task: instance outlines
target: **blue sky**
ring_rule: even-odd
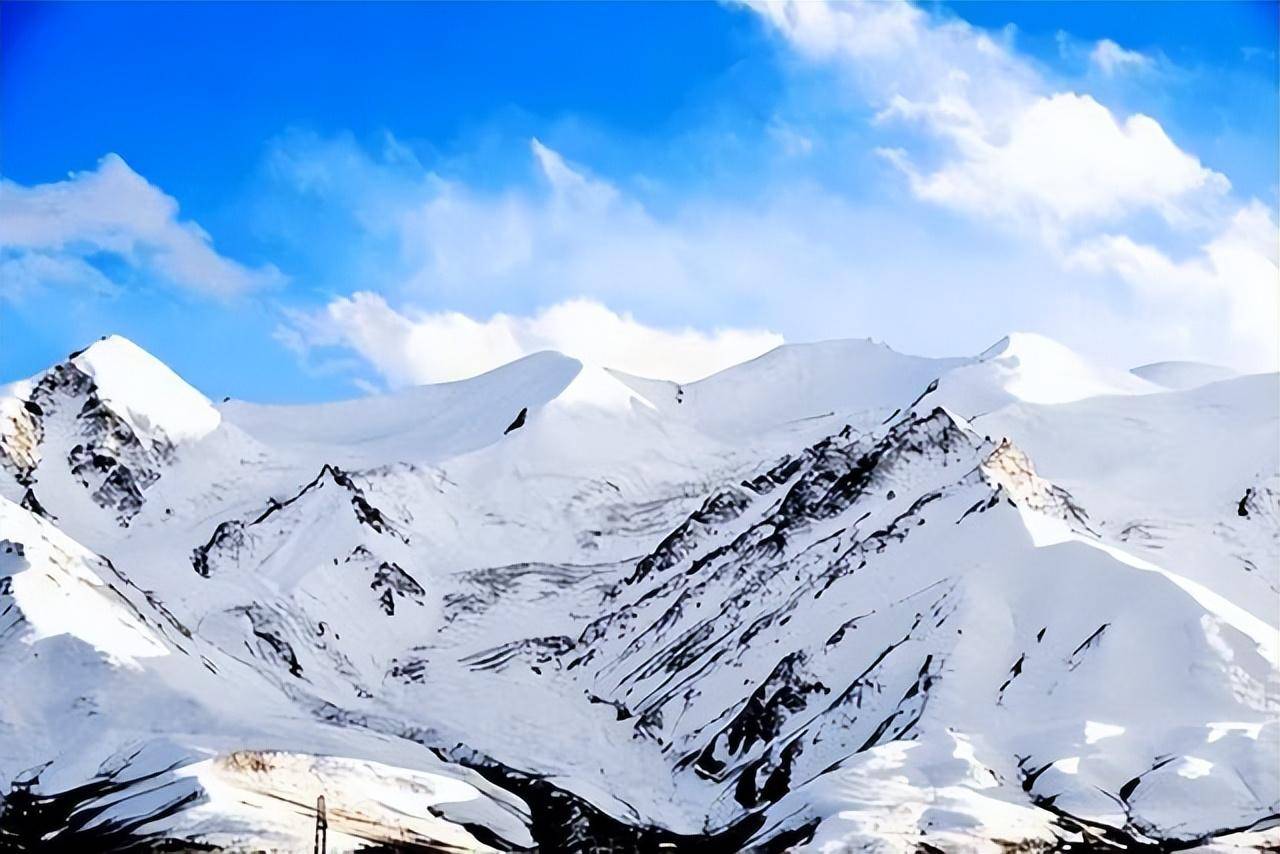
[[[308,401],[474,373],[521,352],[550,345],[650,373],[680,373],[654,351],[680,352],[687,371],[709,370],[778,341],[870,335],[911,353],[974,353],[1012,329],[1041,331],[1116,364],[1194,357],[1256,370],[1274,366],[1277,173],[1277,6],[1273,3],[1000,3],[761,8],[708,4],[468,4],[6,4],[0,8],[0,172],[0,380],[31,374],[103,333],[127,334],[213,397]]]

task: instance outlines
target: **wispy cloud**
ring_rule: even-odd
[[[751,200],[684,195],[658,212],[612,181],[596,175],[536,139],[527,143],[533,174],[528,182],[485,188],[418,169],[401,169],[349,142],[305,140],[289,143],[289,153],[272,159],[291,166],[277,173],[308,200],[349,212],[355,228],[377,238],[377,288],[408,304],[451,307],[482,315],[515,305],[533,307],[585,296],[677,325],[735,324],[748,315],[764,317],[789,305],[804,313],[806,302],[859,292],[866,268],[849,265],[845,248],[872,239],[866,224],[872,220],[834,195],[809,185],[790,186]],[[326,177],[326,191],[318,195],[313,175],[362,175],[355,182]]]
[[[0,180],[0,276],[4,291],[11,299],[24,291],[48,284],[81,285],[104,291],[113,287],[111,278],[90,261],[101,253],[116,257],[167,284],[215,296],[228,296],[282,283],[285,277],[272,265],[252,269],[216,252],[210,237],[197,223],[179,218],[178,202],[134,171],[118,155],[104,155],[95,170],[71,174],[66,180],[26,187],[9,180]]]
[[[1141,52],[1125,49],[1111,39],[1098,40],[1089,56],[1090,62],[1105,74],[1111,76],[1125,70],[1140,69],[1151,66],[1152,62],[1151,58]]]

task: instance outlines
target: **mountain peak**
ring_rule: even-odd
[[[980,384],[989,391],[997,387],[1017,399],[1032,403],[1061,403],[1099,395],[1151,393],[1160,389],[1145,380],[1125,371],[1115,370],[1096,364],[1058,341],[1038,333],[1012,332],[976,356],[978,364],[967,370],[971,373],[986,375],[994,370],[998,376],[985,378]],[[993,404],[987,403],[981,408],[988,408]]]
[[[1031,332],[1014,331],[1009,333],[980,353],[977,358],[983,360],[1005,357],[1044,358],[1078,358],[1071,349],[1057,340],[1043,334]]]
[[[69,362],[93,380],[99,398],[122,418],[140,435],[150,435],[159,430],[172,442],[194,441],[213,431],[220,422],[220,416],[209,400],[186,382],[161,361],[128,339],[118,335],[110,335],[71,355]]]
[[[654,405],[611,369],[587,363],[580,363],[581,367],[575,376],[556,398],[553,403],[570,407],[587,406],[602,410],[621,412],[630,412],[635,404],[652,410]]]

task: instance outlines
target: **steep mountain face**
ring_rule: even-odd
[[[1171,392],[1139,375],[1102,370],[1050,340],[1015,334],[974,358],[922,359],[856,340],[788,347],[685,386],[629,376],[545,352],[469,380],[318,407],[214,406],[132,343],[107,338],[0,396],[0,677],[9,689],[0,700],[0,850],[93,850],[178,844],[236,850],[312,850],[321,826],[330,850],[852,850],[909,851],[1262,849],[1280,844],[1280,383],[1275,375],[1231,378]]]
[[[140,511],[145,499],[143,493],[154,484],[179,443],[199,439],[217,427],[220,416],[207,401],[168,370],[124,338],[112,337],[72,356],[33,381],[12,386],[4,397],[0,434],[0,462],[17,485],[30,487],[37,479],[78,482],[96,504],[112,512],[123,526]],[[23,494],[29,509],[39,512],[39,503],[31,492]]]

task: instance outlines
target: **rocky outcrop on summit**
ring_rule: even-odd
[[[72,475],[98,505],[113,511],[121,524],[126,524],[143,507],[143,492],[160,477],[160,470],[173,454],[173,444],[161,433],[141,437],[101,399],[91,376],[70,361],[53,367],[36,384],[19,412],[11,415],[0,438],[0,458],[19,484],[30,489],[36,484],[47,435],[65,436],[72,444],[65,454],[65,463]]]
[[[174,456],[177,443],[206,434],[218,420],[208,402],[159,363],[125,340],[112,336],[78,352],[31,380],[10,387],[11,395],[0,401],[0,467],[37,500],[42,480],[59,482],[65,473],[53,469],[64,465],[72,480],[88,492],[96,504],[112,513],[119,524],[126,527],[145,504],[144,492],[154,485]]]

